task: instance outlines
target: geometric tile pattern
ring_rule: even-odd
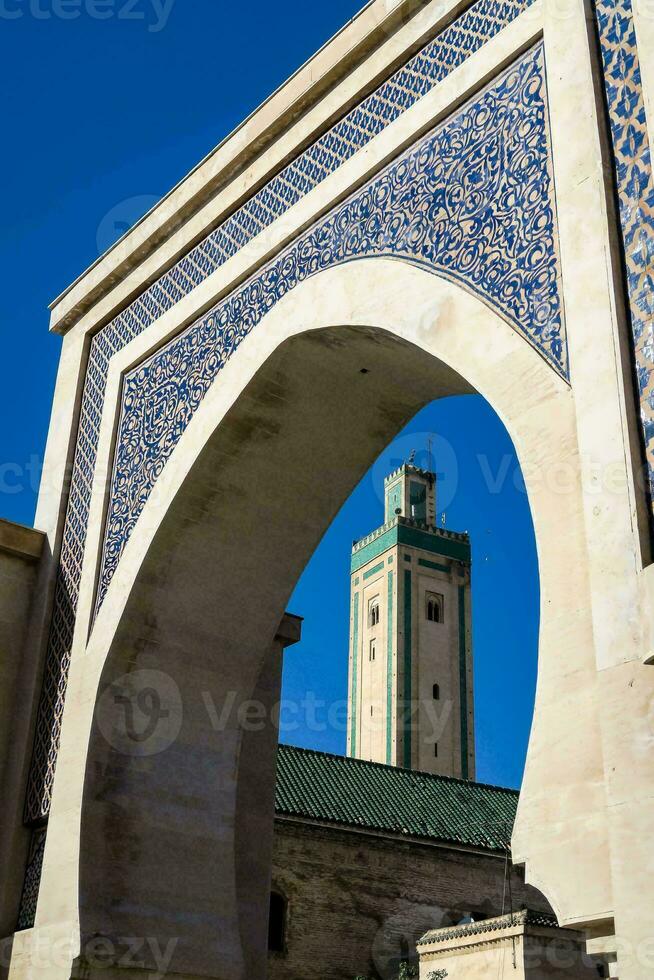
[[[18,931],[33,928],[36,912],[40,880],[46,841],[46,827],[41,827],[33,830],[27,867],[24,881],[17,926]]]
[[[49,813],[76,613],[100,423],[109,365],[112,357],[329,175],[527,8],[534,0],[476,0],[401,68],[271,180],[97,334],[92,341],[82,402],[75,456],[61,547],[50,636],[24,816],[28,823],[44,820]]]
[[[402,258],[463,285],[497,311],[540,352],[563,377],[567,377],[567,355],[558,285],[560,277],[553,186],[551,175],[542,43],[538,45],[473,99],[297,239],[251,279],[125,377],[99,591],[100,603],[158,476],[220,370],[242,342],[282,297],[320,271],[367,256]]]
[[[649,480],[650,501],[654,500],[654,185],[651,156],[631,0],[597,0],[596,7],[612,141],[613,156],[618,197],[620,222],[641,418]]]

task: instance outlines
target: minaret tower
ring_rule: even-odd
[[[468,535],[436,527],[436,474],[406,463],[385,479],[385,524],[353,545],[351,565],[351,605],[348,718],[348,756],[465,779],[475,778],[471,625],[470,546]]]

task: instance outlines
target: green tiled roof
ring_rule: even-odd
[[[473,846],[491,850],[503,850],[510,840],[519,796],[517,791],[373,763],[285,745],[279,745],[276,793],[276,813],[362,829],[386,831],[409,836]]]

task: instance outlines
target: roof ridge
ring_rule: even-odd
[[[280,742],[277,749],[284,751],[289,750],[293,752],[310,754],[314,756],[334,759],[340,762],[351,765],[392,771],[396,774],[407,777],[413,775],[440,782],[457,784],[469,787],[476,787],[511,794],[519,798],[520,791],[512,788],[471,780],[465,780],[460,778],[432,773],[417,769],[408,769],[388,764],[341,755],[337,753],[314,749]]]
[[[491,932],[498,931],[517,926],[533,926],[543,928],[560,928],[555,914],[538,911],[528,908],[524,908],[520,910],[456,926],[448,926],[431,929],[416,942],[418,946],[440,943],[459,938]]]

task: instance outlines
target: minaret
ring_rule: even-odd
[[[468,535],[436,527],[436,474],[406,463],[385,479],[385,524],[353,545],[351,565],[351,607],[348,718],[348,756],[465,779],[475,778],[471,625],[470,546]]]

